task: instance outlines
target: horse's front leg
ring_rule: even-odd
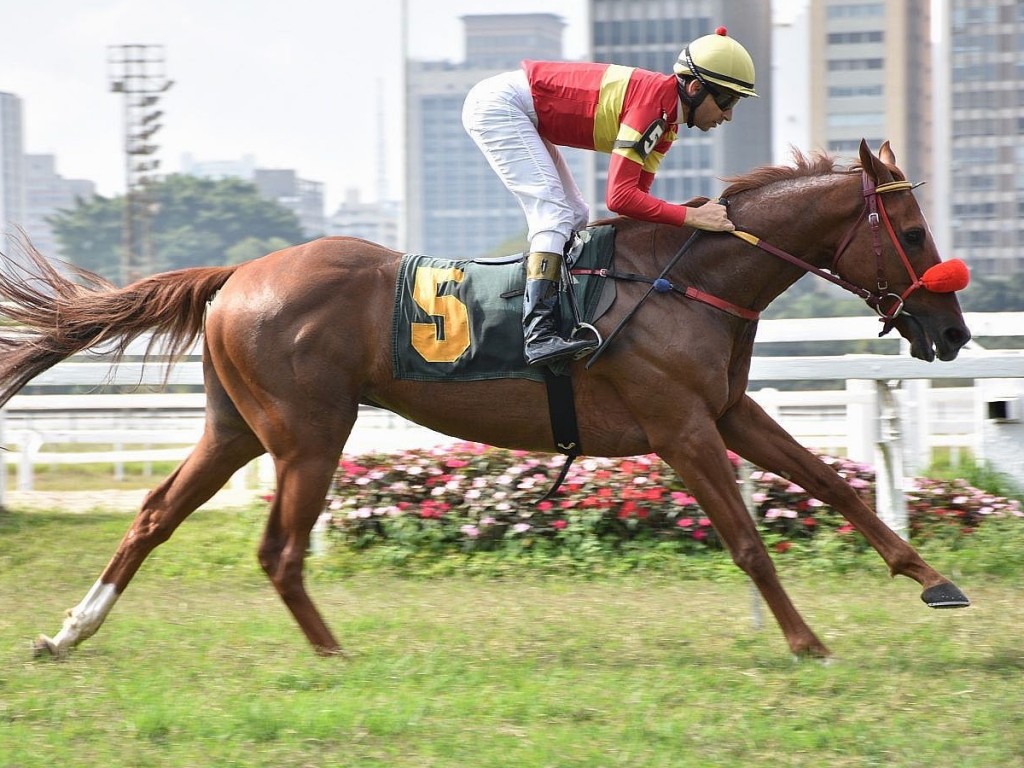
[[[914,548],[892,531],[839,475],[794,439],[748,396],[744,397],[718,421],[719,430],[728,447],[754,464],[790,480],[800,486],[812,496],[838,510],[867,540],[878,552],[888,566],[892,575],[904,575],[916,581],[923,587],[922,600],[932,607],[941,608],[968,606],[970,601],[955,585],[924,561]]]
[[[673,435],[663,433],[660,438],[652,436],[652,445],[660,456],[679,474],[709,519],[737,565],[752,579],[777,621],[793,654],[826,657],[831,653],[802,618],[782,586],[773,562],[747,510],[737,486],[734,469],[728,458],[726,448],[709,416],[708,419],[692,420]]]

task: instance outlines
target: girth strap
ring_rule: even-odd
[[[566,476],[572,463],[581,453],[581,449],[571,376],[555,374],[550,368],[545,368],[545,377],[548,399],[548,406],[554,444],[558,451],[567,457],[562,469],[553,484],[538,503],[548,500],[556,493]]]

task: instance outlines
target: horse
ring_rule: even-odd
[[[0,339],[0,406],[40,373],[72,354],[112,340],[120,353],[145,332],[180,356],[201,338],[206,404],[204,431],[188,457],[147,495],[108,564],[53,637],[42,635],[34,642],[35,654],[61,657],[98,630],[149,554],[238,470],[265,452],[274,460],[276,488],[258,550],[258,562],[315,652],[328,656],[345,653],[307,591],[303,573],[311,535],[361,403],[384,408],[438,432],[498,447],[554,453],[544,383],[522,377],[480,381],[421,381],[394,377],[391,355],[394,290],[402,254],[362,239],[328,237],[289,247],[239,265],[196,267],[154,274],[119,288],[86,271],[68,277],[34,250],[35,277],[0,277],[2,312],[25,330]],[[923,602],[932,607],[966,607],[968,597],[887,526],[837,473],[791,437],[746,392],[759,312],[808,271],[822,274],[856,292],[909,342],[910,355],[928,361],[951,361],[970,338],[955,292],[964,282],[933,279],[944,267],[924,217],[887,141],[876,154],[861,141],[859,161],[843,168],[828,154],[795,152],[793,165],[762,167],[728,180],[723,194],[737,233],[704,233],[687,247],[694,230],[621,218],[609,220],[615,228],[614,267],[637,276],[661,271],[661,280],[686,288],[644,300],[654,282],[624,281],[597,328],[605,336],[628,315],[631,319],[593,365],[575,360],[570,367],[579,434],[586,454],[600,456],[659,455],[686,483],[738,567],[752,579],[795,656],[829,657],[830,651],[809,627],[783,588],[774,564],[743,502],[728,451],[790,480],[842,514],[877,551],[891,572],[918,582]]]

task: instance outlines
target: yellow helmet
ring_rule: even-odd
[[[722,88],[744,97],[759,95],[754,91],[755,77],[754,64],[749,54],[743,46],[728,36],[726,27],[718,27],[714,34],[702,36],[693,41],[681,51],[673,69],[677,76],[692,76],[712,92]]]

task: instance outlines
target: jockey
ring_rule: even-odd
[[[749,53],[720,26],[715,33],[696,39],[682,50],[670,75],[620,65],[600,63],[523,61],[523,68],[484,79],[469,92],[463,108],[463,124],[507,188],[516,196],[526,215],[530,248],[523,312],[525,361],[530,365],[547,364],[562,358],[581,356],[594,350],[594,341],[561,339],[558,328],[558,288],[564,248],[574,232],[586,228],[590,211],[556,146],[569,146],[611,153],[605,201],[609,211],[637,219],[713,231],[732,231],[725,207],[713,201],[695,208],[667,202],[648,193],[660,161],[675,140],[679,124],[706,132],[730,119],[740,98],[754,96],[755,69]]]

